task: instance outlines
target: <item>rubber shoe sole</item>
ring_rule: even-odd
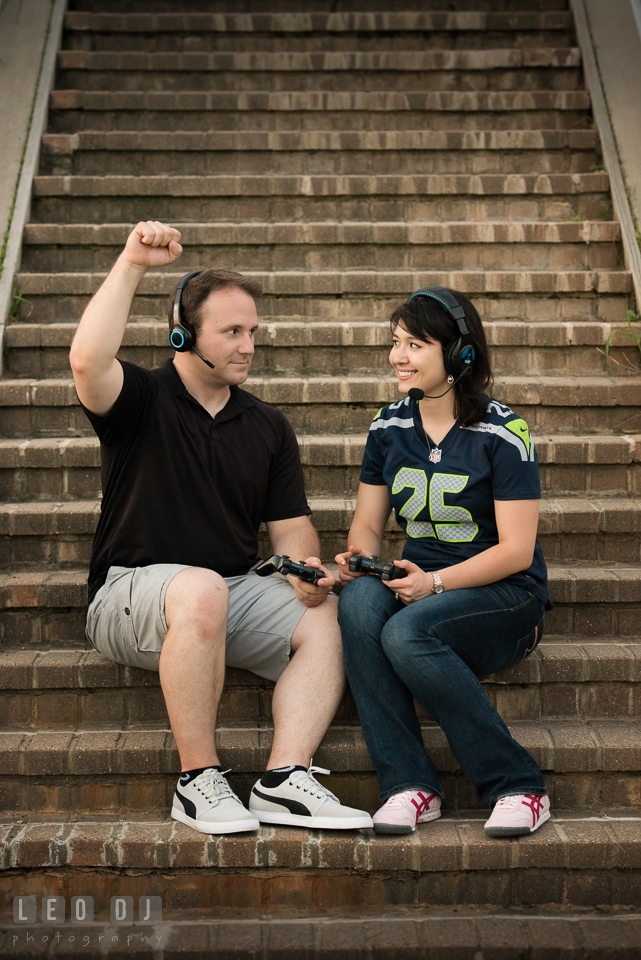
[[[507,826],[503,827],[499,826],[485,827],[484,832],[486,836],[496,837],[513,836],[517,836],[530,834],[538,830],[541,825],[550,819],[550,810],[542,814],[537,824],[531,828],[529,827],[511,827]]]
[[[220,822],[195,820],[182,811],[175,807],[172,807],[171,816],[176,820],[196,830],[201,833],[210,834],[224,834],[258,830],[260,825],[257,819],[253,820],[247,819],[231,821],[224,821]]]
[[[379,822],[374,822],[374,832],[384,834],[396,834],[394,835],[406,834],[414,832],[416,828],[408,825],[396,824],[390,824]],[[419,818],[418,823],[426,823],[434,820],[440,818],[441,814],[440,809],[424,817]]]
[[[287,826],[299,826],[314,829],[326,829],[339,830],[372,828],[373,824],[370,816],[363,817],[341,818],[307,816],[285,812],[262,811],[249,806],[249,811],[263,823]]]

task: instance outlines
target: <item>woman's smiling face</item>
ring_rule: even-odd
[[[410,335],[400,322],[393,333],[393,344],[390,353],[390,362],[397,376],[399,389],[402,393],[406,393],[412,388],[420,388],[426,394],[436,394],[447,388],[447,375],[443,361],[443,352],[440,342],[420,340]]]

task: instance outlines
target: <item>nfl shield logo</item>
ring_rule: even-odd
[[[441,449],[435,449],[430,452],[429,460],[434,463],[439,463],[441,459]]]

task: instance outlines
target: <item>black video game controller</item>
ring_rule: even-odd
[[[318,585],[319,580],[327,576],[323,571],[315,567],[305,565],[302,561],[298,562],[291,560],[289,556],[285,555],[281,556],[275,555],[269,559],[261,563],[255,570],[256,574],[260,576],[265,577],[277,572],[284,575],[292,575],[304,581],[312,583],[314,586]]]
[[[406,571],[402,568],[397,567],[392,560],[387,562],[381,561],[375,554],[370,558],[360,555],[351,555],[349,562],[349,571],[367,574],[379,577],[382,581],[389,581],[403,578],[407,576]]]

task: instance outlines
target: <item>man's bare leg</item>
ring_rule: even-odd
[[[336,617],[337,598],[330,595],[321,605],[307,610],[301,619],[292,637],[293,657],[278,681],[273,694],[272,709],[274,721],[274,741],[267,769],[294,764],[308,766],[339,706],[346,684],[343,665],[341,637]]]
[[[168,627],[160,658],[160,680],[173,732],[179,752],[183,771],[219,764],[215,741],[215,729],[217,710],[224,683],[225,651],[228,604],[228,590],[224,579],[212,571],[201,568],[189,568],[178,573],[170,582],[165,596],[165,615]]]

